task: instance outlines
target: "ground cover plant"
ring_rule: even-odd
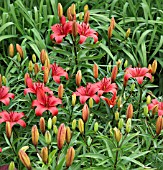
[[[15,2],[5,0],[0,9],[2,14],[0,32],[1,49],[0,60],[1,64],[0,89],[0,169],[18,170],[27,169],[40,169],[51,170],[70,169],[68,170],[89,169],[97,170],[104,169],[110,170],[117,169],[163,169],[163,152],[162,135],[163,121],[162,117],[163,113],[162,88],[162,60],[161,56],[163,39],[161,34],[162,24],[161,2],[156,1],[156,5],[144,0],[140,3],[144,13],[144,18],[138,14],[140,6],[134,6],[132,1],[95,2],[79,1],[75,3],[63,1],[59,2],[51,0],[45,2],[16,0]],[[123,14],[117,13],[123,5]],[[126,15],[134,15],[128,19]]]

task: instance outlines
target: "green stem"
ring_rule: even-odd
[[[137,116],[136,118],[138,119],[139,117],[140,112],[140,108],[142,100],[142,89],[139,85],[140,94],[139,103]]]
[[[72,37],[73,45],[75,57],[75,64],[78,65],[77,54],[76,40],[76,38],[74,37]]]
[[[59,159],[61,152],[61,150],[59,150],[56,163],[56,167],[57,167]]]

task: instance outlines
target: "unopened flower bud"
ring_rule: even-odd
[[[128,134],[131,130],[131,119],[130,117],[127,121],[126,126],[126,131]]]
[[[58,133],[58,129],[56,125],[53,125],[53,130],[54,134],[57,134]]]
[[[67,16],[69,21],[73,21],[73,18],[71,14],[71,8],[70,6],[67,10]]]
[[[41,117],[39,123],[40,127],[40,131],[42,132],[43,135],[45,132],[45,121],[44,117]]]
[[[32,128],[32,142],[34,146],[37,146],[38,144],[39,137],[39,133],[36,125],[35,124]]]
[[[12,57],[14,56],[14,45],[12,44],[9,45],[9,51],[8,49],[9,53],[9,56]]]
[[[112,70],[111,79],[112,84],[115,80],[117,76],[118,71],[118,67],[116,66],[114,66]]]
[[[20,149],[26,152],[29,148],[29,146],[24,146]]]
[[[75,38],[78,34],[78,29],[77,24],[75,20],[73,20],[72,27],[72,34]]]
[[[76,15],[76,7],[74,3],[73,3],[70,8],[70,11],[72,16]]]
[[[48,129],[50,130],[52,127],[52,119],[50,117],[48,120]]]
[[[85,103],[83,108],[82,111],[82,118],[85,123],[86,123],[89,117],[89,109],[87,104]]]
[[[39,66],[36,62],[34,65],[34,72],[36,76],[40,70],[39,67]]]
[[[69,144],[71,140],[72,135],[71,131],[69,127],[66,127],[66,140],[67,144]]]
[[[121,130],[123,126],[124,122],[125,121],[121,118],[118,123],[118,129],[120,129]]]
[[[67,150],[66,159],[66,166],[67,168],[71,166],[73,162],[75,155],[75,151],[73,147],[71,147]]]
[[[92,108],[93,108],[93,99],[91,97],[89,100],[89,107]]]
[[[55,116],[53,116],[52,121],[53,125],[56,124],[57,120],[57,117]]]
[[[84,7],[84,15],[88,10],[89,9],[87,3]]]
[[[94,132],[96,133],[98,130],[98,122],[95,122],[94,127]]]
[[[147,104],[150,104],[151,102],[151,97],[152,96],[148,95],[146,101]]]
[[[47,67],[50,71],[50,61],[48,57],[45,59],[45,62],[44,67]]]
[[[57,145],[59,150],[61,150],[64,144],[66,137],[66,128],[63,122],[59,127],[58,129],[57,138]]]
[[[0,89],[2,86],[2,75],[0,73]]]
[[[58,3],[58,15],[60,19],[63,15],[63,9],[61,3]]]
[[[108,29],[108,39],[110,40],[112,36],[112,32],[113,30],[111,26],[109,26]]]
[[[30,77],[29,73],[25,73],[24,80],[25,85],[28,85],[26,84],[27,78],[31,78]]]
[[[44,83],[46,84],[48,82],[49,70],[46,66],[44,69]]]
[[[32,72],[33,70],[33,64],[31,60],[29,62],[28,68],[29,72]]]
[[[12,130],[10,122],[6,122],[6,135],[8,139],[10,139],[12,132]]]
[[[147,72],[152,73],[152,65],[150,63],[148,66],[149,71]]]
[[[43,147],[41,150],[41,156],[42,160],[44,163],[45,164],[49,163],[48,162],[48,148],[47,147]]]
[[[160,116],[157,118],[156,125],[156,134],[159,135],[160,134],[163,127],[163,120],[162,116]]]
[[[31,170],[32,169],[29,157],[28,156],[25,152],[26,151],[20,150],[19,150],[18,154],[21,161],[25,167],[29,170]]]
[[[21,60],[20,54],[18,52],[17,55],[17,59],[19,63]]]
[[[5,76],[2,76],[2,81],[5,86],[7,81]]]
[[[112,27],[113,30],[115,27],[115,21],[114,17],[112,17],[110,22],[110,26]]]
[[[154,116],[158,111],[158,105],[155,105],[152,109],[152,115]]]
[[[76,85],[79,86],[80,86],[81,81],[82,77],[82,75],[81,70],[79,70],[76,75]]]
[[[148,106],[145,106],[144,108],[144,112],[143,112],[146,118],[148,115]]]
[[[98,65],[95,63],[93,66],[93,74],[95,79],[99,78],[98,77]]]
[[[89,136],[87,140],[87,144],[90,148],[90,146],[92,142],[92,140],[90,136]]]
[[[152,64],[152,74],[155,74],[156,73],[157,65],[157,60],[154,60]]]
[[[62,99],[64,90],[63,85],[64,84],[60,84],[58,88],[58,96],[61,100]]]
[[[36,62],[36,55],[34,53],[32,56],[32,60],[35,64]]]
[[[45,49],[42,49],[40,55],[40,59],[43,66],[45,63],[45,61],[48,57],[48,55]]]
[[[155,82],[154,81],[154,76],[152,76],[152,78],[150,80],[151,83]]]
[[[122,99],[121,95],[118,99],[117,104],[119,111],[122,106]]]
[[[115,114],[115,120],[118,121],[119,119],[119,112],[116,111]]]
[[[125,60],[124,67],[125,68],[129,67],[128,66],[128,60]]]
[[[23,59],[24,57],[23,51],[21,46],[18,44],[16,44],[16,49],[18,53],[19,53],[21,58]]]
[[[129,27],[128,30],[126,32],[126,39],[129,37],[131,30]]]
[[[114,130],[114,135],[117,142],[119,142],[121,140],[122,136],[121,132],[120,131],[120,130],[115,127]]]
[[[129,104],[126,112],[126,117],[127,119],[131,118],[132,120],[133,114],[133,105],[131,104]]]
[[[88,10],[84,15],[84,23],[88,24],[89,23],[90,13]]]
[[[134,91],[135,87],[135,83],[132,83],[131,86],[131,92]]]
[[[45,134],[45,141],[47,145],[48,143],[48,146],[51,142],[51,135],[49,131],[46,131]]]
[[[111,71],[111,62],[109,62],[108,67],[108,71]]]
[[[72,106],[74,107],[76,103],[76,96],[75,92],[72,96]]]
[[[118,61],[116,63],[117,67],[119,68],[122,62],[119,58]]]
[[[15,170],[15,166],[14,162],[11,162],[9,165],[8,170]]]
[[[76,128],[76,120],[75,118],[72,122],[72,130],[75,130]]]
[[[79,14],[79,20],[81,21],[83,18],[83,16],[81,12]]]
[[[110,136],[113,136],[113,129],[111,128],[110,127],[109,132]]]
[[[81,134],[85,133],[84,132],[84,123],[82,119],[79,119],[78,122],[78,127]]]

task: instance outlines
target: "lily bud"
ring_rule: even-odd
[[[32,72],[33,70],[33,64],[31,60],[29,62],[28,68],[29,72]]]
[[[76,128],[76,120],[75,118],[72,122],[72,130],[75,130]]]
[[[31,170],[32,169],[29,157],[28,156],[25,152],[26,151],[20,150],[19,150],[18,154],[21,161],[25,167],[29,170]]]
[[[134,91],[135,87],[135,83],[132,83],[131,86],[131,92]]]
[[[35,64],[36,62],[36,55],[34,53],[32,56],[32,60]]]
[[[91,97],[89,100],[89,107],[92,108],[93,108],[93,99]]]
[[[6,135],[9,140],[10,138],[12,133],[12,129],[10,123],[11,122],[6,122]]]
[[[121,132],[120,131],[120,130],[115,127],[114,130],[114,135],[117,142],[119,142],[121,140],[122,136]]]
[[[17,59],[19,63],[21,60],[20,54],[18,52],[17,55]]]
[[[59,127],[57,135],[57,145],[59,150],[61,150],[64,144],[66,136],[66,128],[63,122]]]
[[[25,73],[24,80],[25,85],[28,85],[26,84],[27,78],[30,78],[30,75],[27,73]]]
[[[24,146],[20,149],[23,150],[25,153],[29,148],[29,146]]]
[[[153,116],[157,113],[155,112],[158,112],[158,105],[155,105],[152,109],[152,114]]]
[[[72,34],[75,38],[78,34],[78,29],[77,24],[75,20],[73,20],[72,27]]]
[[[126,126],[126,131],[128,134],[131,130],[131,119],[130,117],[127,121]]]
[[[128,30],[126,32],[126,39],[129,37],[131,30],[129,27]]]
[[[84,6],[84,15],[88,10],[89,8],[87,4]]]
[[[71,8],[70,6],[67,10],[67,16],[69,21],[73,21],[73,18],[71,14]]]
[[[126,80],[125,78],[123,78],[123,85],[125,87],[127,86],[128,80]],[[126,74],[126,73],[125,73]],[[124,77],[125,77],[125,76]]]
[[[2,77],[0,73],[0,89],[2,86]]]
[[[61,100],[62,99],[64,90],[63,85],[64,84],[60,84],[58,88],[58,96]]]
[[[95,122],[94,127],[94,132],[96,133],[98,130],[98,122]]]
[[[109,132],[110,136],[113,136],[113,129],[111,128],[110,127]]]
[[[90,136],[89,136],[87,140],[87,144],[89,148],[92,142],[92,140]]]
[[[75,92],[72,96],[72,106],[74,107],[76,103],[76,96]]]
[[[15,170],[15,166],[14,162],[11,162],[9,165],[8,170]]]
[[[132,120],[133,114],[133,105],[131,104],[129,104],[126,112],[126,117],[127,119],[131,118]]]
[[[58,133],[58,129],[56,125],[53,125],[53,130],[54,134],[57,134]]]
[[[57,119],[57,117],[55,116],[53,116],[52,121],[53,126],[55,123],[56,125]]]
[[[45,121],[44,117],[41,117],[39,122],[40,128],[40,129],[43,135],[45,132]]]
[[[98,65],[95,63],[93,66],[93,74],[95,79],[99,78],[98,77]]]
[[[119,68],[122,62],[119,58],[118,61],[116,63],[117,67]]]
[[[74,3],[73,3],[70,8],[70,11],[73,18],[75,14],[76,16],[76,7]]]
[[[9,53],[9,56],[12,57],[14,56],[14,45],[12,44],[9,45],[9,51],[8,49]]]
[[[76,75],[76,85],[79,86],[80,86],[81,81],[82,77],[82,75],[81,70],[79,70]]]
[[[75,155],[75,151],[73,147],[71,147],[67,150],[66,159],[66,166],[67,168],[71,166],[73,162]]]
[[[115,120],[118,121],[119,119],[119,112],[116,111],[115,114]]]
[[[117,76],[118,71],[118,67],[116,66],[114,66],[112,70],[111,79],[112,84],[115,80]]]
[[[108,29],[108,39],[110,40],[112,36],[112,32],[113,30],[111,26],[109,26]]]
[[[85,133],[84,132],[84,123],[82,119],[79,119],[78,122],[78,127],[81,134]]]
[[[128,66],[128,60],[125,60],[124,67],[125,68],[129,67]]]
[[[112,70],[111,69],[111,60],[108,65],[108,71]]]
[[[81,12],[79,14],[79,20],[81,21],[83,18],[83,16]]]
[[[152,96],[148,95],[146,101],[147,104],[150,104],[151,102],[151,97]]]
[[[47,145],[48,143],[48,146],[51,142],[51,135],[49,131],[46,131],[45,134],[45,141]]]
[[[23,59],[24,57],[23,51],[21,46],[18,44],[16,44],[16,49],[18,53],[19,53],[21,58]]]
[[[50,117],[48,120],[48,129],[50,130],[52,127],[52,119]]]
[[[125,121],[121,118],[118,123],[118,129],[120,129],[121,130],[123,126],[124,122]]]
[[[113,30],[115,27],[115,20],[113,16],[110,22],[110,26],[112,27]]]
[[[87,11],[84,16],[84,23],[88,24],[89,23],[90,13],[91,12]]]
[[[32,142],[34,146],[37,146],[38,144],[39,137],[39,133],[36,125],[35,124],[32,128]]]
[[[43,66],[45,63],[45,61],[48,57],[48,55],[45,49],[42,49],[40,55],[40,59]]]
[[[157,118],[156,125],[156,134],[159,135],[160,134],[163,127],[163,121],[162,116],[160,116]]]
[[[69,127],[66,127],[66,140],[67,144],[69,144],[71,140],[72,135],[71,131]]]
[[[44,66],[48,68],[50,71],[50,61],[48,57],[45,59],[45,63]]]
[[[83,108],[82,111],[82,117],[84,122],[86,123],[88,119],[89,115],[89,109],[87,104],[85,103]]]
[[[36,76],[40,70],[38,64],[36,62],[34,65],[34,72]]]
[[[148,115],[148,106],[145,106],[144,108],[144,112],[143,112],[146,118]]]
[[[60,19],[63,15],[63,9],[61,3],[58,3],[58,15]]]
[[[156,73],[157,65],[157,60],[154,60],[152,64],[152,74],[155,74]]]
[[[121,95],[118,99],[117,103],[118,109],[119,111],[122,106],[122,98]]]
[[[45,164],[49,163],[48,162],[48,148],[47,147],[43,147],[41,150],[41,156],[42,160],[44,163]]]
[[[44,69],[44,83],[46,84],[48,82],[49,70],[46,66]]]

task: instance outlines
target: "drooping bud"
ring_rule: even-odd
[[[95,63],[93,66],[93,74],[95,79],[99,78],[98,77],[98,65]]]
[[[148,106],[144,106],[144,112],[143,112],[145,117],[148,117]]]
[[[57,117],[55,116],[53,116],[52,121],[53,126],[55,123],[56,125],[57,119]]]
[[[73,162],[75,155],[75,151],[73,147],[71,147],[67,150],[66,159],[66,166],[67,168],[71,166]]]
[[[93,99],[91,97],[89,100],[89,107],[92,108],[93,108]]]
[[[155,74],[156,73],[157,65],[157,60],[154,60],[152,64],[152,74]]]
[[[64,84],[60,84],[58,88],[58,96],[61,100],[62,99],[64,90],[63,85]]]
[[[12,57],[14,56],[14,45],[12,44],[9,45],[9,51],[8,49],[9,53],[9,56]]]
[[[78,34],[78,29],[77,24],[75,20],[73,20],[72,27],[72,33],[73,37],[76,37]]]
[[[34,54],[33,53],[32,58],[33,63],[36,63],[36,55]]]
[[[84,7],[84,15],[88,10],[89,9],[87,3]]]
[[[40,131],[42,132],[43,135],[45,132],[45,121],[44,117],[41,117],[39,123],[40,127]]]
[[[76,128],[76,120],[75,118],[72,122],[72,130],[75,130]]]
[[[36,76],[40,70],[39,67],[39,66],[36,62],[34,65],[34,72]]]
[[[121,118],[118,123],[118,129],[120,129],[121,130],[123,126],[124,122],[125,121]]]
[[[87,104],[85,103],[83,108],[82,111],[82,118],[85,123],[86,123],[89,117],[89,109]]]
[[[69,144],[71,140],[72,135],[71,131],[69,127],[66,127],[66,140],[67,144]]]
[[[12,130],[10,122],[6,122],[6,135],[8,139],[10,139],[12,132]]]
[[[121,140],[122,136],[121,132],[120,131],[120,130],[115,127],[114,130],[114,135],[117,142],[119,142]]]
[[[127,39],[129,37],[131,30],[129,27],[128,30],[126,32],[126,37],[125,38]]]
[[[2,86],[2,77],[0,73],[0,89]]]
[[[78,127],[81,134],[85,133],[84,132],[84,123],[82,119],[79,119],[78,122]]]
[[[40,55],[40,59],[43,66],[45,63],[45,61],[48,57],[48,55],[45,49],[42,49]]]
[[[49,70],[46,66],[44,69],[44,77],[43,75],[44,79],[44,83],[46,84],[48,82]]]
[[[79,86],[80,86],[81,81],[82,77],[82,75],[81,70],[79,70],[76,75],[76,85]]]
[[[11,162],[9,165],[8,170],[15,170],[15,166],[14,162]]]
[[[58,129],[56,125],[53,125],[53,130],[54,134],[57,134],[58,133]]]
[[[119,119],[119,112],[116,111],[115,114],[115,120],[118,121]]]
[[[60,19],[63,15],[63,9],[61,3],[58,3],[58,16]]]
[[[29,62],[28,68],[29,72],[32,72],[33,70],[33,64],[31,60]]]
[[[46,131],[45,134],[45,141],[47,145],[48,143],[48,146],[51,142],[51,135],[49,131]]]
[[[129,133],[131,130],[131,119],[130,117],[127,121],[126,126],[126,133]]]
[[[98,122],[95,122],[94,127],[94,132],[96,133],[98,130]]]
[[[41,156],[42,160],[44,163],[45,164],[49,163],[48,162],[48,148],[47,147],[43,147],[41,150]]]
[[[158,105],[155,105],[152,109],[152,115],[154,116],[158,111]]]
[[[29,73],[25,73],[24,80],[25,85],[28,85],[26,84],[27,78],[31,78],[30,77]]]
[[[111,79],[112,84],[115,80],[117,76],[118,71],[118,67],[116,66],[114,66],[112,70]]]
[[[32,142],[34,146],[37,146],[38,144],[39,137],[39,133],[36,125],[35,124],[32,128],[32,132],[31,130],[32,134]]]
[[[28,156],[25,152],[26,151],[20,150],[19,150],[18,154],[21,161],[25,167],[29,170],[31,170],[32,169],[29,157]]]
[[[18,44],[16,44],[16,49],[18,53],[19,53],[21,58],[23,59],[24,57],[23,51],[21,46]]]
[[[52,127],[52,119],[50,117],[48,120],[48,129],[50,130]]]
[[[72,96],[72,106],[74,107],[76,103],[76,96],[75,92]]]
[[[156,125],[156,134],[159,135],[160,134],[163,127],[163,120],[162,116],[160,116],[157,118]]]
[[[125,60],[124,67],[125,68],[129,67],[128,66],[128,60]]]
[[[88,10],[84,15],[84,23],[87,24],[89,23],[90,13]]]
[[[126,112],[126,117],[127,119],[131,118],[132,120],[133,114],[133,105],[131,104],[129,104]]]
[[[147,104],[150,104],[151,102],[151,97],[152,96],[148,95],[146,101]]]
[[[63,122],[59,127],[58,129],[57,138],[57,145],[59,150],[61,150],[64,144],[66,137],[66,128]]]

